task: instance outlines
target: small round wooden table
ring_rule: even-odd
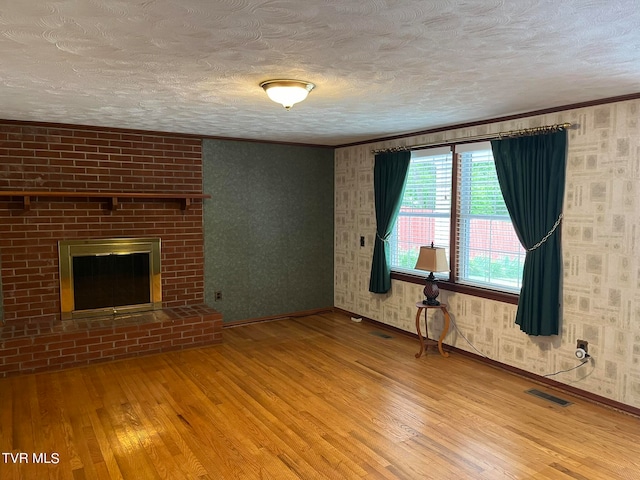
[[[418,358],[425,352],[428,345],[437,345],[439,351],[442,356],[446,357],[450,356],[448,352],[444,352],[442,345],[443,340],[448,332],[450,324],[450,316],[447,309],[447,305],[442,303],[439,305],[429,305],[419,302],[415,304],[417,308],[416,321],[416,328],[420,344],[420,351],[414,355]],[[443,330],[438,341],[433,340],[428,338],[428,328],[427,323],[428,319],[427,317],[429,309],[439,309],[442,311],[445,321]],[[421,314],[424,309],[425,328],[426,340],[422,335],[420,327],[420,322]]]

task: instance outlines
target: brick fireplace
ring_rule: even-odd
[[[42,371],[150,353],[221,342],[222,316],[204,304],[204,268],[201,139],[192,136],[61,125],[32,124],[19,122],[0,122],[0,260],[3,300],[3,322],[0,326],[0,375]],[[65,240],[158,237],[162,243],[162,309],[149,312],[82,320],[62,320],[59,282],[58,241]],[[9,192],[32,192],[28,195],[1,196]]]

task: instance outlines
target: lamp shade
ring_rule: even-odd
[[[314,84],[309,82],[296,80],[269,80],[261,83],[260,85],[265,91],[271,100],[275,102],[283,105],[286,110],[289,110],[293,105],[302,101],[307,97],[309,93],[315,86]]]
[[[414,269],[432,272],[445,272],[449,271],[449,267],[444,248],[431,246],[421,246],[418,258]]]

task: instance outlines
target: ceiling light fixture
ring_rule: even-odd
[[[272,101],[282,104],[286,110],[290,110],[293,105],[304,100],[315,86],[313,83],[298,80],[283,79],[269,80],[259,83]]]

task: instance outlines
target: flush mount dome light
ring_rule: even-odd
[[[286,110],[290,110],[293,105],[304,100],[315,86],[313,83],[304,81],[284,79],[277,80],[268,80],[259,84],[265,91],[271,100],[275,102],[283,105]]]

